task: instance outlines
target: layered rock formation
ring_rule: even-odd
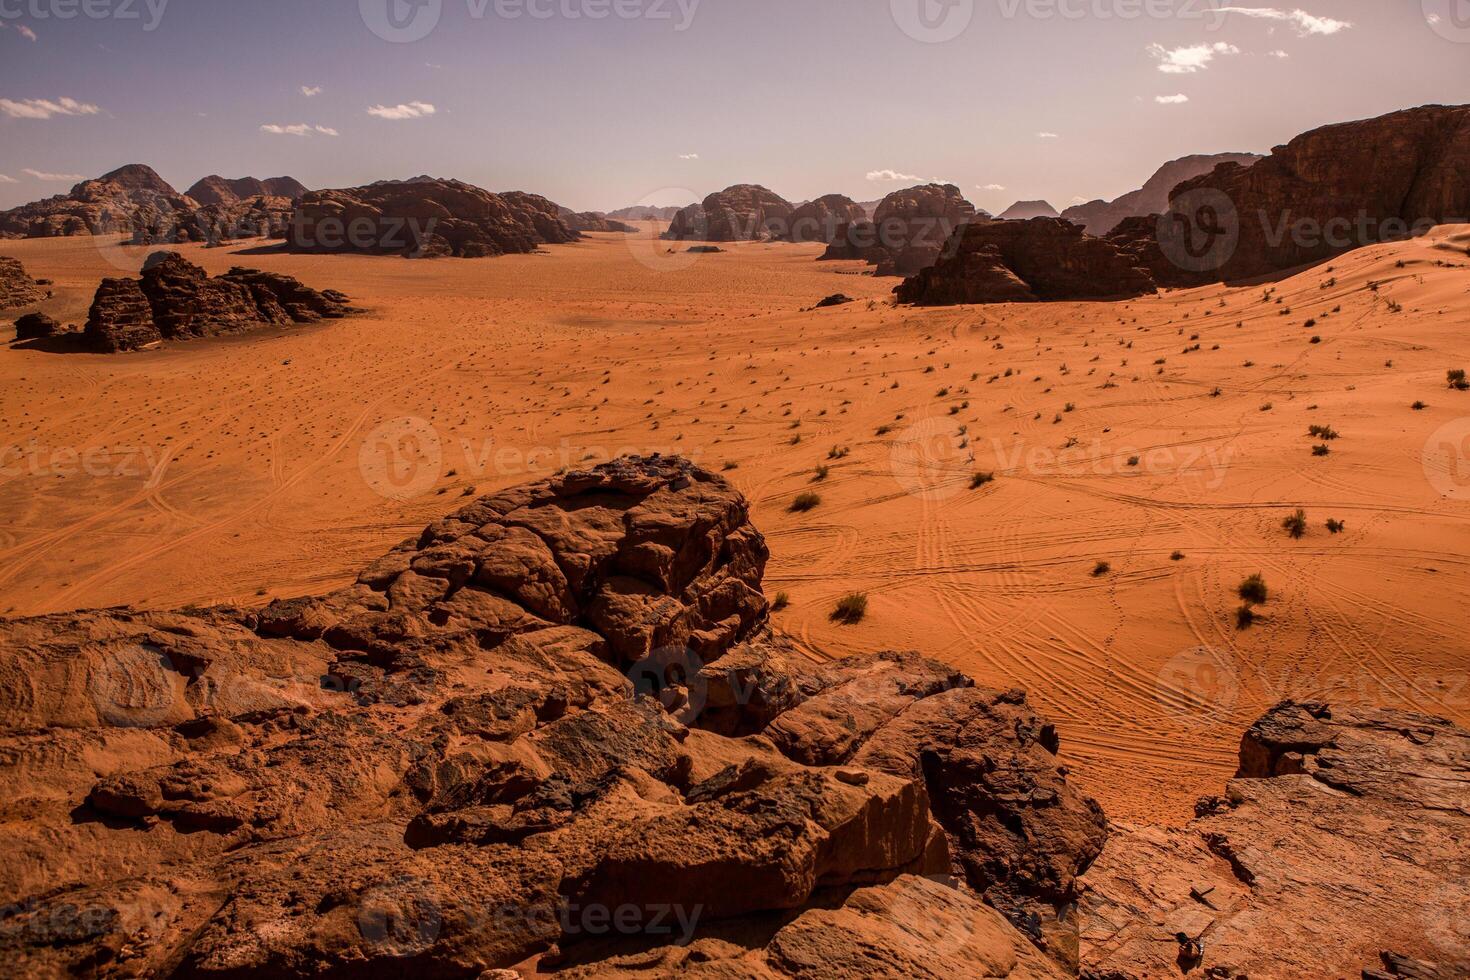
[[[87,345],[97,351],[111,353],[146,348],[167,340],[184,340],[240,332],[263,325],[287,325],[339,318],[352,311],[345,296],[333,290],[319,292],[288,276],[237,267],[214,278],[175,252],[156,252],[147,259],[141,278],[104,278],[95,296],[84,332]]]
[[[1242,740],[1239,772],[1222,797],[1201,800],[1195,820],[1186,828],[1116,825],[1103,853],[1083,879],[1082,975],[1097,980],[1138,980],[1166,976],[1245,977],[1336,976],[1445,978],[1470,976],[1470,790],[1470,734],[1444,720],[1400,711],[1332,708],[1322,704],[1286,702],[1252,726]]]
[[[1231,281],[1275,274],[1303,265],[1323,261],[1352,248],[1405,237],[1441,223],[1470,221],[1470,106],[1424,106],[1366,120],[1328,126],[1300,135],[1250,167],[1228,164],[1174,187],[1169,210],[1159,222],[1158,237],[1166,255],[1181,272],[1173,277],[1185,285],[1204,279]],[[1207,262],[1194,261],[1209,243],[1221,244]]]
[[[47,297],[47,293],[42,284],[29,276],[20,260],[12,257],[0,256],[0,310],[17,308],[32,305]]]
[[[676,214],[664,237],[671,240],[694,240],[727,242],[785,238],[791,230],[794,207],[778,195],[759,185],[741,184],[707,196],[700,204],[683,209]]]
[[[894,192],[885,197],[875,210],[873,222],[856,221],[839,229],[821,260],[860,259],[876,266],[876,275],[912,275],[936,262],[954,231],[977,217],[977,211],[955,185],[928,184]]]
[[[1049,203],[1043,200],[1034,201],[1018,201],[997,216],[997,220],[1027,220],[1038,217],[1056,218],[1061,216]]]
[[[1028,221],[978,221],[959,229],[936,264],[907,279],[894,290],[901,302],[925,305],[1106,299],[1141,295],[1156,290],[1153,276],[1135,254],[1107,240],[1086,235],[1080,226],[1055,218],[1035,218]]]
[[[131,234],[143,228],[182,224],[196,208],[196,201],[178,193],[151,168],[140,164],[132,164],[115,170],[96,179],[77,184],[67,193],[0,213],[0,233],[29,237],[46,237],[114,233]]]
[[[599,212],[574,212],[563,206],[558,206],[559,216],[572,231],[579,233],[592,232],[634,233],[638,230],[633,226],[612,218]]]
[[[861,206],[844,195],[832,194],[820,197],[796,207],[792,214],[790,226],[782,240],[797,242],[817,242],[830,245],[841,228],[866,220],[867,214]]]
[[[534,252],[540,245],[573,242],[578,235],[560,219],[558,206],[541,196],[517,192],[500,195],[457,180],[421,177],[405,181],[384,181],[361,187],[310,192],[302,199],[293,216],[287,238],[289,249],[306,252],[358,252],[425,257],[450,256],[472,258]]]
[[[671,222],[684,207],[678,206],[670,206],[662,207],[643,205],[639,205],[615,210],[607,213],[608,218],[621,221],[641,221],[654,220]]]
[[[263,179],[248,177],[228,179],[215,174],[202,179],[189,188],[185,195],[202,206],[235,204],[250,198],[261,197],[273,197],[297,200],[306,195],[310,190],[290,176]]]
[[[767,552],[739,494],[717,477],[676,458],[632,458],[490,495],[431,525],[362,571],[355,584],[325,596],[279,601],[259,610],[97,611],[0,622],[0,742],[9,764],[0,773],[13,839],[0,875],[8,906],[0,949],[11,969],[28,976],[462,976],[533,962],[592,977],[600,971],[774,977],[940,976],[1055,977],[1070,948],[1054,907],[1103,842],[1101,813],[1067,786],[1054,758],[1055,733],[1028,710],[1021,694],[978,690],[953,670],[912,655],[886,654],[815,666],[761,633],[768,608],[759,587]],[[1021,921],[1052,959],[950,877],[951,870]],[[616,960],[650,942],[670,948]]]
[[[1248,153],[1218,153],[1187,156],[1165,163],[1139,188],[1112,201],[1096,200],[1064,209],[1060,217],[1081,225],[1091,236],[1106,236],[1127,218],[1158,215],[1168,208],[1171,191],[1182,182],[1211,172],[1219,165],[1227,163],[1248,167],[1261,159],[1260,155]]]

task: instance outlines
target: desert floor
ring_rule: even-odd
[[[816,263],[819,246],[743,244],[716,255],[671,254],[653,238],[600,235],[536,255],[474,261],[251,254],[252,248],[182,249],[213,273],[238,263],[291,274],[318,288],[340,288],[369,314],[344,321],[113,356],[0,349],[0,615],[29,615],[86,606],[250,603],[319,591],[350,581],[359,566],[469,496],[621,452],[680,452],[726,475],[748,495],[772,550],[766,593],[790,596],[774,623],[808,650],[828,657],[889,648],[916,649],[959,666],[988,686],[1020,686],[1058,726],[1072,776],[1116,818],[1181,822],[1231,774],[1242,728],[1284,696],[1403,705],[1470,724],[1470,648],[1465,617],[1470,576],[1470,393],[1448,390],[1445,370],[1470,365],[1470,229],[1459,226],[1413,242],[1368,248],[1271,286],[1201,289],[1123,303],[906,309],[887,302],[896,280],[870,277],[857,263]],[[136,273],[145,252],[76,237],[0,243],[57,290],[44,311],[80,324],[100,277]],[[1272,592],[1253,627],[1237,629],[1238,583],[1260,571]],[[868,616],[855,626],[829,620],[837,598],[867,592]],[[858,302],[825,311],[802,310],[840,290]],[[1299,507],[1309,526],[1298,541],[1281,524]],[[804,514],[789,507],[806,490],[822,499]],[[1340,439],[1310,438],[1308,425],[1331,426]]]

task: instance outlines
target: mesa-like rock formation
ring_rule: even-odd
[[[1252,726],[1242,740],[1239,772],[1222,797],[1200,801],[1196,819],[1185,828],[1116,825],[1102,854],[1082,879],[1082,975],[1093,980],[1142,980],[1164,976],[1247,977],[1332,976],[1452,978],[1470,974],[1470,761],[1470,734],[1444,720],[1401,711],[1353,709],[1287,701]]]
[[[215,278],[174,252],[157,252],[147,258],[140,278],[104,278],[94,298],[84,332],[87,345],[95,351],[110,353],[146,348],[168,340],[185,340],[240,332],[264,325],[288,325],[340,318],[352,311],[346,296],[332,290],[318,292],[285,275],[237,267]]]
[[[1209,173],[1222,164],[1229,163],[1247,167],[1262,159],[1261,155],[1249,153],[1219,153],[1190,155],[1165,163],[1139,188],[1112,201],[1096,200],[1067,208],[1059,215],[1064,219],[1082,225],[1089,234],[1100,237],[1109,235],[1124,219],[1158,215],[1168,208],[1171,191],[1182,182]]]
[[[1056,735],[1015,693],[980,690],[955,671],[912,654],[885,654],[815,665],[763,631],[768,608],[759,588],[768,553],[740,495],[723,480],[680,459],[651,456],[568,473],[479,499],[399,545],[338,592],[251,609],[105,610],[0,622],[0,780],[10,837],[0,883],[9,903],[0,953],[19,976],[470,976],[535,962],[576,975],[684,975],[720,960],[719,975],[806,978],[886,975],[1056,977],[1076,947],[1072,883],[1103,844],[1102,813],[1068,786],[1055,761]],[[979,896],[1024,924],[1024,935]]]
[[[362,187],[313,191],[301,199],[287,231],[287,248],[303,252],[354,252],[403,255],[418,258],[448,256],[472,258],[534,252],[540,245],[573,242],[578,236],[560,217],[558,207],[542,196],[520,192],[496,194],[464,182],[450,179],[421,177],[403,181],[382,181]]]
[[[996,220],[1029,220],[1037,217],[1056,218],[1062,216],[1046,201],[1040,200],[1032,201],[1017,201],[1004,211],[996,216]]]
[[[955,185],[928,184],[893,192],[878,205],[872,221],[856,221],[839,229],[820,260],[860,259],[876,266],[875,275],[911,275],[934,264],[955,230],[981,216]]]
[[[637,205],[619,209],[607,213],[608,218],[621,221],[643,221],[654,220],[671,222],[685,206],[664,206]]]
[[[794,242],[816,242],[830,245],[842,227],[866,220],[867,214],[863,207],[842,194],[830,194],[812,200],[796,207],[791,216],[791,223],[782,240]]]
[[[0,256],[0,310],[18,308],[38,303],[48,295],[42,284],[29,276],[20,260],[12,257]]]
[[[61,323],[48,315],[40,313],[31,313],[14,320],[17,342],[49,339],[67,332]]]
[[[902,282],[895,290],[900,302],[922,305],[938,305],[1104,299],[1135,296],[1155,291],[1156,285],[1148,268],[1140,264],[1136,255],[1107,240],[1086,235],[1080,226],[1057,218],[1036,218],[1025,221],[977,221],[960,228],[937,263]]]
[[[253,197],[274,197],[298,200],[310,191],[296,179],[288,176],[263,179],[251,177],[228,179],[215,174],[198,180],[184,194],[202,206],[235,204]]]
[[[634,233],[638,230],[633,226],[612,218],[599,212],[574,212],[563,206],[558,206],[559,218],[573,231],[580,233],[593,232]]]
[[[1470,106],[1433,106],[1403,110],[1372,119],[1327,126],[1302,134],[1250,167],[1227,164],[1173,188],[1168,211],[1160,218],[1158,235],[1165,254],[1179,270],[1169,278],[1182,285],[1215,280],[1233,281],[1274,274],[1327,259],[1354,248],[1420,233],[1439,223],[1470,221]],[[1200,229],[1219,229],[1208,236],[1224,243],[1212,261],[1199,265],[1185,247],[1200,237]]]
[[[672,240],[695,240],[721,242],[752,241],[767,239],[784,239],[791,231],[794,206],[783,198],[760,185],[740,184],[709,195],[699,205],[692,205],[678,212],[663,237]]]
[[[179,193],[147,165],[132,164],[74,186],[68,193],[0,212],[0,233],[26,237],[48,237],[112,233],[131,234],[144,228],[183,224],[198,205],[193,200]]]

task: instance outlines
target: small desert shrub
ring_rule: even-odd
[[[1323,339],[1319,336],[1315,335],[1310,338],[1310,343],[1315,345],[1321,343]]]
[[[1171,561],[1182,561],[1185,557],[1184,553],[1177,550],[1171,553],[1170,558]]]
[[[1310,425],[1308,431],[1309,436],[1329,441],[1339,438],[1339,434],[1329,425]]]
[[[1255,617],[1255,613],[1249,604],[1243,604],[1237,609],[1236,616],[1236,624],[1238,629],[1243,630],[1247,629],[1254,623]]]
[[[1299,539],[1305,534],[1307,527],[1306,515],[1304,510],[1298,509],[1295,513],[1283,519],[1282,526],[1293,539]]]
[[[1127,466],[1132,467],[1136,467],[1140,465],[1140,457],[1136,456],[1131,456],[1127,461]]]
[[[1334,519],[1328,519],[1326,522],[1326,527],[1331,534],[1340,534],[1345,528],[1345,523]]]
[[[1263,604],[1268,601],[1269,591],[1263,576],[1259,573],[1255,573],[1242,581],[1237,589],[1238,595],[1248,603]]]
[[[851,450],[847,447],[842,447],[834,446],[829,452],[827,458],[830,460],[838,460],[846,457]]]
[[[1093,577],[1100,577],[1107,574],[1111,571],[1110,563],[1106,561],[1098,561],[1092,572]]]
[[[830,617],[834,621],[849,625],[857,623],[864,618],[867,608],[867,594],[853,592],[839,599]]]
[[[1329,455],[1330,449],[1326,444],[1318,444],[1313,447],[1313,457],[1321,457]]]
[[[813,492],[805,492],[798,495],[793,501],[790,507],[791,512],[806,512],[811,510],[818,506],[821,502],[820,496]]]
[[[1412,409],[1416,411],[1421,411],[1428,407],[1422,400],[1416,400],[1411,406]]]
[[[722,465],[722,471],[726,471],[726,472],[738,469],[739,463],[735,461],[725,461]]]
[[[1447,378],[1448,386],[1452,389],[1462,391],[1470,389],[1470,381],[1467,381],[1466,371],[1463,369],[1452,369],[1447,372]]]
[[[993,482],[995,478],[993,474],[988,472],[976,472],[971,476],[970,485],[970,489],[978,489],[989,483]]]
[[[880,437],[889,434],[892,430],[892,426],[884,424],[877,429],[875,434]]]
[[[819,482],[823,481],[828,477],[829,471],[829,467],[825,465],[818,465],[815,470],[812,482]]]
[[[777,612],[783,610],[789,606],[790,602],[789,595],[784,591],[778,591],[775,596],[771,604],[771,610]]]

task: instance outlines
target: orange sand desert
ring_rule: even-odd
[[[271,254],[260,246],[181,250],[213,274],[243,263],[346,292],[369,315],[309,328],[273,330],[120,356],[0,350],[0,614],[12,616],[108,605],[257,604],[346,584],[361,565],[470,495],[620,452],[678,452],[726,475],[748,496],[773,552],[765,589],[790,596],[774,623],[798,643],[831,657],[889,648],[922,650],[993,686],[1021,686],[1061,730],[1063,760],[1112,818],[1181,822],[1234,771],[1239,732],[1283,696],[1403,706],[1470,724],[1470,661],[1463,619],[1470,579],[1470,394],[1447,389],[1446,370],[1470,365],[1470,227],[1443,227],[1414,242],[1366,248],[1273,284],[1176,292],[1131,302],[910,309],[889,304],[894,279],[869,277],[858,263],[815,263],[821,246],[743,243],[711,256],[674,253],[650,236],[597,235],[535,254],[467,261]],[[33,275],[56,280],[44,312],[80,324],[100,277],[136,273],[146,251],[82,237],[5,242]],[[1260,571],[1272,593],[1250,629],[1236,628],[1237,584]],[[836,599],[853,591],[869,595],[867,618],[853,626],[829,620]],[[857,301],[831,310],[803,310],[836,291]],[[1309,524],[1295,541],[1281,522],[1300,507]],[[805,490],[822,501],[802,514],[789,506]],[[1337,431],[1329,443],[1307,435],[1311,424]]]

